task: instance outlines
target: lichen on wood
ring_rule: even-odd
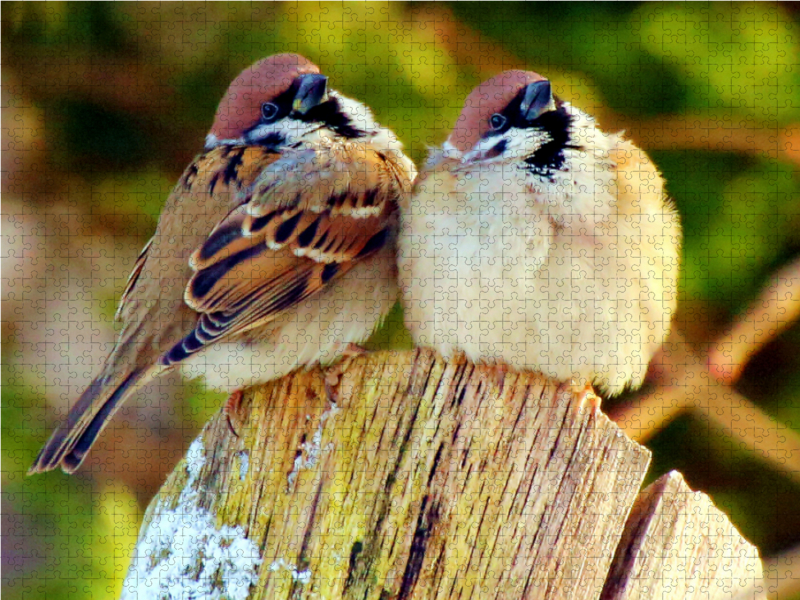
[[[438,598],[598,598],[650,460],[648,451],[630,440],[598,410],[598,397],[567,385],[559,385],[535,373],[510,371],[494,366],[475,366],[460,358],[446,361],[426,349],[407,352],[378,352],[347,361],[333,405],[326,396],[323,369],[305,370],[246,392],[232,422],[222,411],[204,428],[199,440],[206,458],[196,477],[187,477],[187,463],[180,464],[150,507],[140,539],[149,534],[158,515],[190,492],[197,505],[215,517],[216,528],[239,532],[258,549],[260,558],[248,598]],[[219,592],[225,577],[217,577]]]

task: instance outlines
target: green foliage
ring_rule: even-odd
[[[685,151],[681,152],[654,152],[653,156],[665,176],[670,194],[675,200],[680,211],[684,230],[684,259],[681,282],[684,297],[712,302],[731,313],[741,309],[755,297],[782,257],[785,261],[785,249],[800,243],[800,205],[797,200],[800,195],[800,181],[791,165],[763,159],[755,159],[736,154]]]
[[[754,128],[773,146],[726,153],[698,136],[653,149],[647,139],[639,140],[661,169],[680,213],[685,233],[681,287],[681,319],[694,321],[698,345],[708,341],[716,325],[751,303],[776,269],[796,257],[800,248],[800,186],[796,162],[776,153],[799,145],[787,136],[800,118],[800,79],[796,9],[773,3],[383,3],[3,3],[3,74],[10,98],[4,105],[4,121],[23,133],[16,156],[24,171],[7,174],[17,198],[33,214],[45,212],[58,194],[93,219],[98,230],[140,244],[152,233],[165,198],[185,165],[199,151],[219,100],[233,76],[253,61],[277,52],[298,51],[319,64],[337,90],[366,102],[381,122],[395,130],[418,165],[424,161],[428,146],[441,143],[456,120],[464,97],[481,79],[514,63],[551,77],[561,97],[613,122],[615,115],[665,128],[709,120],[728,124],[730,138],[743,142]],[[12,318],[3,338],[3,496],[20,558],[3,570],[4,592],[12,598],[116,598],[139,515],[133,497],[147,497],[155,489],[126,490],[119,481],[86,471],[73,478],[54,473],[25,479],[24,473],[50,426],[42,395],[23,375],[42,358],[26,348]],[[742,532],[771,552],[800,542],[800,521],[781,512],[800,497],[797,487],[730,445],[724,434],[685,417],[656,437],[654,475],[674,467],[728,508]],[[758,355],[740,383],[747,395],[797,430],[800,341],[796,326]],[[192,383],[179,413],[179,426],[198,428],[225,399]],[[366,345],[370,348],[410,348],[399,305]],[[110,319],[116,300],[98,304],[96,313]]]
[[[4,369],[2,392],[2,449],[4,514],[15,515],[4,524],[4,536],[10,536],[19,541],[3,570],[4,598],[118,598],[135,541],[141,516],[136,498],[124,485],[111,479],[94,481],[85,477],[71,477],[59,472],[43,477],[26,477],[25,472],[35,457],[40,441],[38,437],[44,410],[36,407],[38,399],[30,397],[23,383],[24,373],[19,369]]]
[[[800,52],[795,24],[789,20],[779,7],[766,3],[705,4],[644,4],[632,16],[643,24],[640,33],[642,46],[665,63],[672,65],[680,71],[680,79],[687,94],[687,106],[710,109],[726,109],[767,122],[774,120],[781,124],[789,123],[800,116],[797,98],[800,76],[789,57],[796,57]]]
[[[68,99],[57,103],[46,110],[47,121],[52,133],[63,140],[63,144],[56,145],[54,155],[66,169],[91,170],[125,170],[134,165],[142,165],[148,156],[148,141],[134,119],[125,113],[111,110],[85,101]]]

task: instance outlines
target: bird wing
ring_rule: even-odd
[[[411,180],[393,156],[360,143],[337,143],[314,148],[287,151],[282,158],[268,167],[242,196],[243,202],[222,220],[188,260],[194,272],[184,292],[184,303],[201,314],[193,331],[161,357],[161,364],[168,365],[178,362],[216,340],[267,323],[324,287],[385,245],[391,233],[400,196],[410,188]]]
[[[208,233],[227,215],[244,201],[242,192],[251,187],[260,173],[279,160],[281,155],[275,151],[260,147],[234,147],[222,146],[200,156],[187,167],[165,203],[156,232],[144,247],[137,259],[121,297],[115,318],[123,323],[124,329],[119,341],[125,339],[125,332],[166,303],[172,311],[180,311],[183,322],[193,322],[195,313],[182,303],[183,289],[193,273],[188,263],[191,252],[208,237]],[[157,347],[160,339],[174,336],[159,336],[153,341]],[[185,328],[178,339],[189,331]]]
[[[148,256],[148,252],[155,238],[151,238],[145,245],[138,256],[134,265],[134,267],[129,276],[124,290],[121,297],[115,316],[115,321],[123,321],[125,310],[128,305],[128,300],[135,288],[138,280],[141,274]]]
[[[29,473],[44,472],[60,466],[66,472],[73,472],[78,468],[96,438],[122,403],[157,374],[163,366],[155,364],[160,354],[191,332],[197,320],[197,313],[183,303],[183,289],[193,273],[188,264],[189,254],[208,237],[208,232],[242,202],[241,191],[250,187],[259,174],[280,158],[278,153],[263,147],[234,147],[222,146],[200,156],[186,169],[167,200],[155,234],[139,256],[129,278],[117,312],[123,327],[113,352],[107,357],[103,369],[72,407],[67,418],[54,432],[37,457]]]

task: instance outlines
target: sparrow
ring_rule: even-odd
[[[123,324],[117,342],[101,370],[39,453],[29,474],[60,468],[69,474],[78,468],[97,437],[123,402],[158,375],[177,368],[187,377],[203,376],[210,387],[231,391],[275,379],[303,366],[332,363],[352,345],[367,338],[397,301],[396,246],[399,199],[410,192],[416,170],[393,132],[377,123],[368,107],[327,87],[327,79],[311,61],[294,54],[278,54],[255,63],[235,78],[221,101],[202,153],[188,166],[167,199],[155,233],[136,262],[120,301],[117,317]]]
[[[594,383],[611,396],[641,385],[651,358],[665,339],[676,304],[681,232],[677,212],[665,193],[662,177],[646,154],[619,134],[602,132],[591,117],[552,94],[550,81],[535,73],[513,69],[484,82],[470,93],[452,132],[440,148],[432,150],[409,198],[401,207],[401,227],[398,240],[398,263],[406,325],[417,345],[432,347],[448,358],[462,351],[470,361],[537,371],[560,382]]]

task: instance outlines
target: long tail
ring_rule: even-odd
[[[133,370],[122,377],[111,380],[106,371],[95,379],[71,408],[66,421],[56,429],[40,452],[28,472],[29,475],[48,471],[60,467],[65,473],[72,473],[79,467],[97,437],[123,402],[142,385],[152,379],[156,370],[151,367]]]

